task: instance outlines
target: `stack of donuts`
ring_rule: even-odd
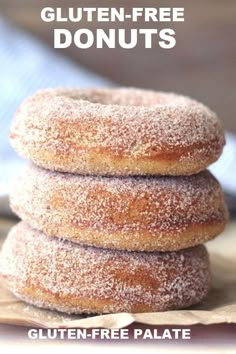
[[[11,230],[3,247],[0,258],[0,270],[10,289],[18,298],[40,307],[71,313],[154,312],[188,307],[199,302],[207,295],[210,285],[210,277],[208,253],[203,243],[212,239],[223,231],[227,220],[227,211],[222,190],[216,179],[205,169],[220,157],[224,144],[224,133],[216,114],[199,102],[177,94],[131,89],[120,88],[116,89],[47,89],[38,92],[23,103],[16,113],[11,129],[10,137],[12,145],[20,155],[32,162],[15,182],[10,198],[12,210],[23,220]]]

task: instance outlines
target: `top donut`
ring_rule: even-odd
[[[221,125],[215,113],[201,103],[187,97],[170,93],[156,92],[130,88],[111,88],[109,89],[51,89],[41,90],[31,97],[25,100],[16,113],[11,128],[10,138],[12,145],[20,155],[32,161],[37,165],[52,170],[82,174],[109,175],[191,175],[199,172],[218,159],[224,146],[224,133]]]

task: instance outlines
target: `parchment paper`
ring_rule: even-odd
[[[212,279],[212,288],[207,298],[201,304],[188,309],[183,310],[153,313],[139,313],[135,314],[125,313],[121,313],[108,315],[88,316],[72,316],[66,315],[56,312],[39,309],[33,306],[28,305],[16,299],[6,288],[3,281],[0,279],[0,323],[5,323],[35,327],[56,328],[60,327],[67,328],[71,327],[90,328],[98,327],[109,328],[121,328],[129,325],[134,322],[151,325],[182,325],[228,323],[236,323],[236,259],[235,254],[236,228],[236,224],[231,224],[228,230],[217,240],[210,242],[208,247],[211,257]]]

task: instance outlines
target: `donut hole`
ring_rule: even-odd
[[[84,89],[82,90],[73,90],[61,93],[62,95],[74,100],[82,100],[87,101],[94,104],[111,105],[122,106],[134,106],[143,107],[160,106],[169,104],[173,103],[174,98],[172,94],[168,94],[160,92],[159,93],[149,92],[145,92],[145,96],[142,90],[128,89]]]

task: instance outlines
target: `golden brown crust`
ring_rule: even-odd
[[[153,175],[157,174],[168,175],[188,175],[196,173],[204,169],[218,158],[222,151],[224,143],[224,133],[219,121],[214,113],[203,105],[187,97],[159,92],[131,89],[54,89],[41,91],[24,102],[17,112],[11,128],[11,143],[18,153],[40,166],[53,170],[83,174],[112,175]]]
[[[43,231],[50,236],[60,237],[85,244],[99,247],[141,251],[171,251],[191,247],[210,240],[223,231],[227,220],[227,212],[221,187],[212,175],[207,171],[194,176],[176,177],[104,177],[82,176],[52,172],[31,165],[17,180],[10,196],[11,206],[18,216],[34,227]]]
[[[187,307],[200,301],[205,297],[209,289],[209,264],[207,252],[204,246],[200,246],[176,252],[160,253],[129,252],[106,250],[78,245],[65,241],[48,237],[42,233],[30,228],[26,223],[20,223],[12,229],[4,245],[0,258],[0,273],[6,280],[11,291],[21,299],[38,306],[70,313],[101,313],[162,311]]]
[[[86,228],[73,227],[73,226],[66,227],[62,225],[53,226],[48,224],[45,228],[45,233],[50,236],[55,237],[59,237],[86,245],[105,248],[132,251],[147,251],[145,252],[159,251],[163,252],[170,251],[175,251],[199,245],[211,240],[221,233],[222,233],[225,227],[225,222],[220,222],[210,224],[192,225],[185,228],[182,232],[176,231],[156,232],[154,237],[152,232],[141,232],[143,233],[133,231],[133,232],[125,236],[123,232],[113,232],[103,231]],[[31,221],[32,226],[35,223]]]

